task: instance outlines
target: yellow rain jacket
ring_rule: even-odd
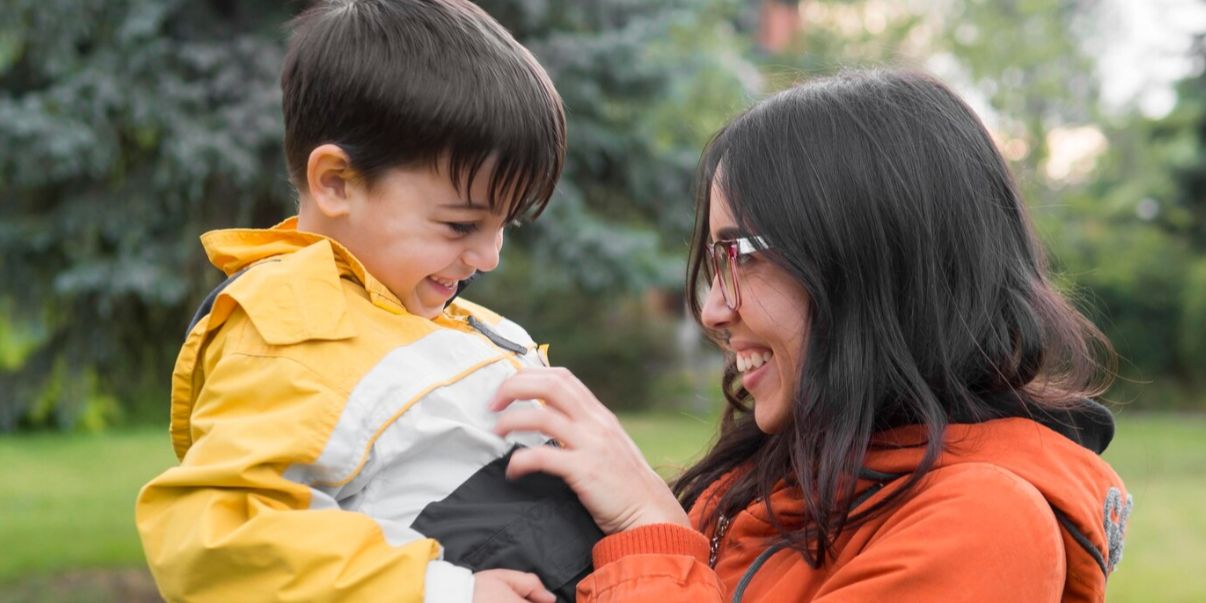
[[[590,547],[601,535],[563,482],[542,474],[511,482],[502,473],[512,448],[547,443],[539,433],[500,438],[491,432],[496,416],[485,408],[501,381],[523,367],[543,365],[541,352],[522,328],[472,303],[456,300],[435,321],[414,316],[341,245],[320,235],[298,232],[294,218],[268,230],[227,230],[208,233],[201,239],[213,264],[232,277],[200,310],[178,356],[172,378],[170,434],[179,463],[145,485],[136,504],[137,525],[152,572],[163,596],[170,601],[471,601],[474,571],[498,566],[538,572],[547,587],[567,598],[590,568]]]

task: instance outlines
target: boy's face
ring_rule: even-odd
[[[427,167],[395,168],[380,176],[372,187],[357,185],[349,186],[347,219],[336,238],[356,256],[370,273],[392,291],[411,314],[431,319],[440,314],[446,303],[457,291],[458,283],[478,272],[488,272],[498,265],[503,239],[505,208],[500,206],[498,214],[489,210],[486,192],[491,165],[489,161],[478,174],[471,186],[458,193],[446,171]]]

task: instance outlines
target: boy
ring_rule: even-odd
[[[172,601],[302,600],[394,601],[546,601],[572,598],[575,583],[590,570],[589,550],[600,534],[567,486],[550,475],[507,481],[503,473],[512,447],[547,443],[538,433],[502,439],[490,432],[496,417],[485,408],[500,382],[523,367],[543,364],[527,332],[480,307],[454,299],[470,276],[497,267],[504,226],[517,217],[538,215],[550,198],[564,160],[565,124],[560,100],[543,69],[497,22],[466,0],[325,0],[296,18],[281,78],[288,168],[299,195],[299,215],[271,229],[208,232],[202,239],[212,263],[232,276],[208,297],[191,326],[173,372],[171,435],[180,464],[152,480],[139,495],[136,519],[150,566],[164,597]]]

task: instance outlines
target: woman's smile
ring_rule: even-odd
[[[789,422],[797,384],[805,361],[803,354],[808,335],[807,312],[809,301],[808,293],[780,267],[761,254],[754,254],[734,270],[733,279],[741,291],[741,301],[737,308],[730,308],[719,291],[719,283],[715,282],[702,307],[701,320],[709,329],[728,332],[728,348],[734,355],[735,368],[741,375],[742,386],[753,398],[755,419],[760,429],[767,433],[777,433]],[[723,191],[713,184],[710,202],[709,217],[711,240],[719,240],[738,227]]]
[[[742,373],[742,386],[753,395],[757,386],[774,367],[773,358],[773,352],[764,348],[749,348],[734,352],[736,367],[739,373]]]

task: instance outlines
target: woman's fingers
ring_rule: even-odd
[[[670,522],[688,525],[686,514],[660,477],[653,471],[614,415],[570,372],[561,368],[539,368],[524,370],[504,381],[490,407],[493,411],[505,408],[514,400],[539,399],[546,403],[541,409],[517,408],[500,415],[495,431],[501,435],[515,431],[538,431],[563,442],[564,448],[542,446],[518,450],[512,455],[507,468],[507,477],[514,478],[539,471],[561,477],[577,495],[599,527],[608,534],[648,523]]]
[[[568,448],[579,448],[589,438],[613,438],[618,441],[629,440],[615,416],[568,370],[560,368],[526,369],[504,381],[490,406],[493,411],[503,408],[515,400],[538,399],[544,402],[539,409],[512,408],[500,416],[494,431],[501,436],[516,431],[531,431],[543,433],[557,440]]]
[[[554,439],[565,446],[573,447],[577,441],[576,432],[572,423],[560,411],[542,406],[541,408],[514,408],[500,415],[493,432],[501,436],[515,431],[538,432]]]
[[[500,387],[490,405],[490,410],[499,411],[515,400],[537,399],[567,415],[570,419],[575,420],[591,416],[598,417],[598,409],[603,407],[585,385],[567,370],[559,367],[552,368],[527,368],[505,380]]]
[[[570,451],[550,446],[540,446],[518,449],[513,453],[506,469],[506,478],[511,479],[516,479],[525,475],[539,472],[557,476],[569,482],[574,473],[574,465]]]
[[[563,379],[555,378],[549,368],[526,368],[503,381],[489,406],[490,410],[499,411],[515,400],[534,399],[539,399],[547,402],[547,398],[554,397],[562,399],[569,397],[571,393],[568,383]]]

